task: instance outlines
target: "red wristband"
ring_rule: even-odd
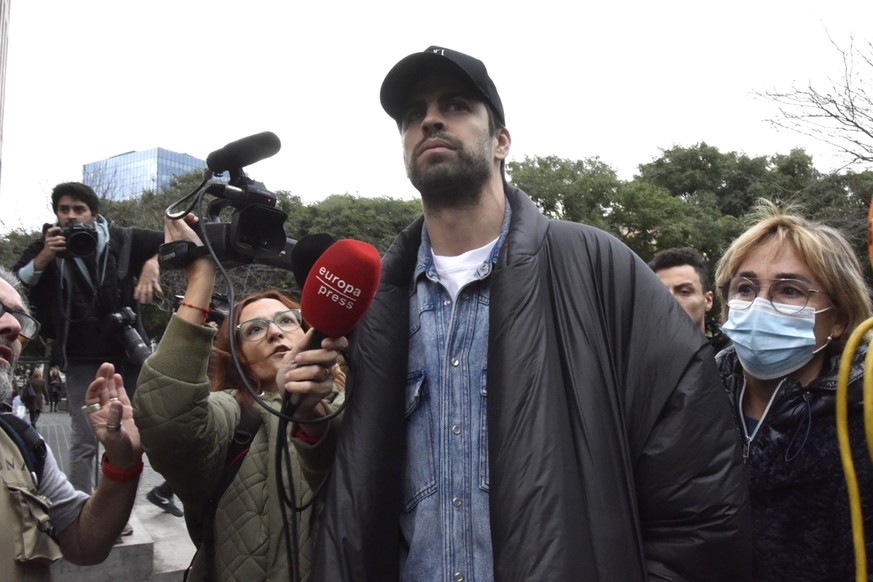
[[[313,445],[317,444],[320,439],[306,433],[302,426],[299,426],[295,432],[294,437],[300,440],[309,445]]]
[[[182,300],[179,305],[182,307],[187,307],[201,312],[203,316],[203,320],[202,323],[205,324],[208,319],[208,316],[210,312],[210,308],[205,308],[187,303]]]
[[[110,464],[105,452],[102,457],[101,468],[105,477],[113,481],[122,483],[132,480],[137,477],[143,472],[144,464],[141,458],[138,463],[131,467],[126,469],[117,469]]]

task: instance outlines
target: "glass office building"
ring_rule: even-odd
[[[189,173],[196,170],[202,170],[207,167],[205,161],[186,154],[179,153],[160,148],[155,148],[147,150],[127,152],[110,158],[83,165],[83,182],[92,187],[99,196],[109,199],[118,200],[138,197],[146,190],[157,191],[167,186],[173,176]]]

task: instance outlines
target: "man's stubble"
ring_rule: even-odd
[[[420,163],[417,156],[406,162],[407,174],[414,187],[420,192],[424,205],[430,210],[437,211],[449,208],[458,208],[474,206],[478,204],[485,186],[491,178],[493,153],[490,146],[491,137],[487,135],[477,145],[476,149],[468,149],[457,139],[440,134],[432,136],[448,143],[454,148],[454,152],[438,156],[433,155],[425,164]]]

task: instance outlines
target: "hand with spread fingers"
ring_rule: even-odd
[[[113,364],[103,363],[86,391],[85,404],[82,408],[87,415],[92,429],[106,451],[106,455],[112,465],[120,469],[132,466],[141,461],[142,451],[139,433],[132,416],[132,407],[124,389],[121,375],[116,373]]]

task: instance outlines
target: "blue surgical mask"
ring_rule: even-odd
[[[816,339],[814,333],[815,315],[830,308],[816,312],[814,308],[809,306],[792,315],[787,315],[777,312],[768,300],[758,297],[748,309],[734,309],[734,301],[727,303],[730,309],[728,320],[721,328],[732,341],[743,369],[754,378],[769,380],[783,377],[799,369],[809,362],[817,352],[825,347],[827,343],[816,350]],[[746,305],[742,301],[738,305]]]

